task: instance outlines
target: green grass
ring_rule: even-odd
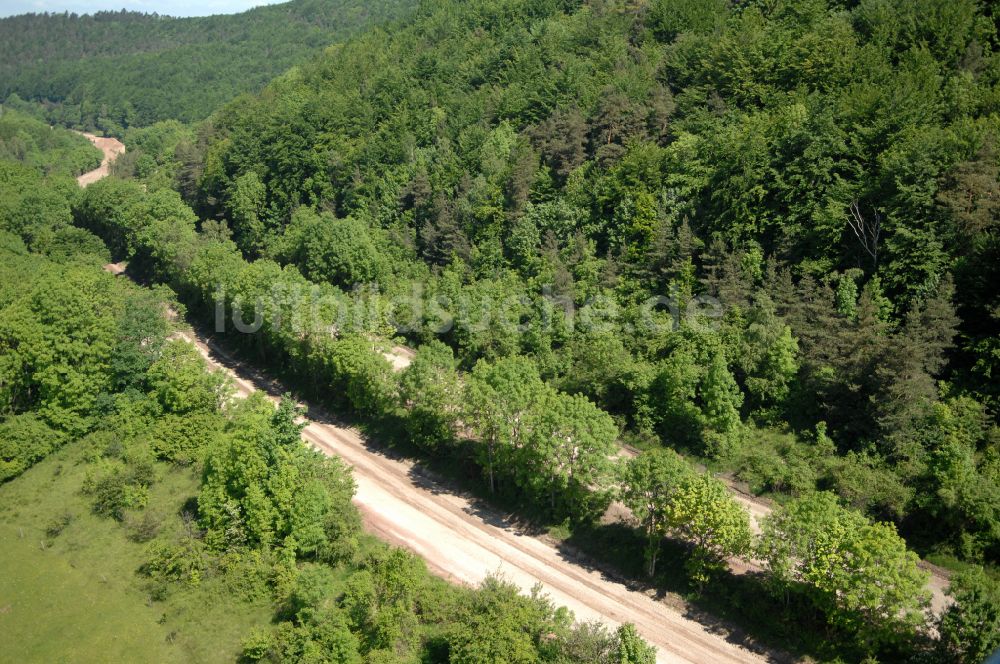
[[[1000,567],[989,564],[980,564],[964,561],[958,558],[953,554],[946,552],[932,552],[925,556],[925,560],[930,563],[954,573],[962,572],[982,568],[986,574],[995,579],[1000,580]]]
[[[198,588],[176,586],[164,601],[154,602],[147,591],[144,579],[135,572],[145,562],[147,545],[130,541],[122,524],[92,514],[89,497],[80,492],[88,468],[80,445],[70,445],[0,488],[0,630],[3,644],[0,661],[22,662],[103,661],[199,662],[236,661],[240,641],[252,627],[268,625],[274,611],[267,602],[245,603],[226,595],[219,579],[211,579]],[[178,510],[196,492],[197,478],[191,470],[160,465],[160,480],[152,489],[149,508],[163,516],[163,530],[183,528]],[[49,526],[69,522],[58,534]]]

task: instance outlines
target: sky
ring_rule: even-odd
[[[0,0],[0,17],[9,16],[26,13],[56,12],[60,13],[65,11],[80,14],[104,10],[118,10],[123,9],[175,16],[203,16],[212,14],[235,13],[257,6],[285,1],[286,0]]]

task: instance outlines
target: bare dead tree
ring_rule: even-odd
[[[881,216],[873,207],[871,220],[866,219],[862,212],[858,202],[855,198],[848,206],[849,211],[848,224],[865,252],[872,258],[873,268],[877,267],[879,244],[881,232]]]

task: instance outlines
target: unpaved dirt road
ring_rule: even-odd
[[[356,431],[336,425],[318,409],[314,409],[302,435],[309,444],[326,454],[337,454],[353,467],[357,490],[354,502],[361,511],[367,528],[384,540],[409,549],[422,557],[434,573],[456,582],[475,585],[491,574],[500,574],[527,592],[538,583],[555,603],[572,609],[579,620],[599,620],[611,626],[632,621],[644,638],[657,647],[657,662],[715,664],[766,661],[765,657],[736,644],[667,605],[573,562],[547,543],[520,532],[501,515],[436,482],[411,462],[392,458],[366,443]],[[186,333],[176,335],[194,344],[213,368],[220,368],[230,376],[239,394],[245,396],[260,388],[276,401],[283,389],[279,384],[258,373],[245,369],[206,339]]]
[[[100,150],[104,154],[101,164],[98,168],[78,176],[77,181],[81,187],[85,187],[105,177],[109,174],[111,164],[120,154],[124,153],[126,148],[119,140],[112,138],[99,137],[89,133],[81,132],[77,132],[85,137]]]
[[[437,483],[411,461],[391,458],[366,443],[356,431],[336,425],[318,409],[311,408],[312,418],[303,431],[303,439],[325,454],[338,455],[352,466],[357,489],[354,500],[362,515],[367,529],[386,541],[408,549],[421,556],[433,572],[453,582],[477,585],[490,574],[499,574],[527,592],[538,584],[555,603],[573,610],[578,620],[598,620],[612,627],[625,622],[633,623],[643,637],[657,648],[657,663],[717,664],[774,660],[728,640],[717,628],[705,626],[680,614],[676,609],[604,576],[601,572],[581,566],[545,542],[521,532],[498,513]],[[278,383],[256,372],[246,370],[207,339],[187,333],[176,334],[196,346],[211,367],[225,371],[242,397],[260,388],[275,402],[284,390]],[[100,167],[77,178],[82,187],[108,176],[111,162],[126,149],[120,141],[83,134],[105,153]],[[411,349],[396,346],[386,355],[397,372],[406,368],[415,356]],[[754,529],[770,509],[769,505],[734,492],[751,513]],[[934,594],[933,608],[939,611],[945,604],[946,577],[935,574],[929,583]],[[104,269],[115,274],[123,274],[124,264],[109,264]]]

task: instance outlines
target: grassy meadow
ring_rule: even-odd
[[[267,625],[274,611],[267,600],[248,604],[236,600],[221,587],[222,579],[211,579],[197,587],[175,586],[167,596],[154,601],[152,591],[137,570],[145,560],[146,544],[130,540],[130,527],[92,513],[90,498],[81,492],[89,466],[79,445],[69,445],[12,481],[0,486],[0,559],[5,562],[0,585],[0,661],[17,662],[115,661],[196,662],[234,661],[238,657],[240,639],[255,625]],[[197,492],[197,478],[191,469],[157,465],[160,481],[152,486],[148,509],[159,516],[161,529],[184,527],[180,508]]]

